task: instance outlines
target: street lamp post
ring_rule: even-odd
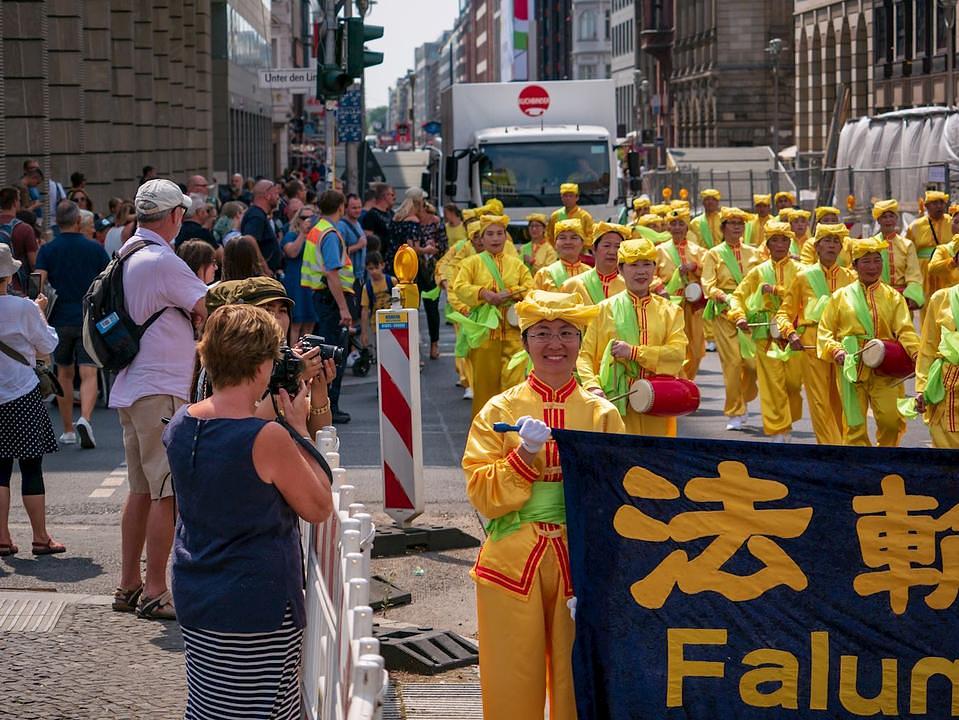
[[[772,145],[776,162],[778,162],[779,154],[779,116],[780,112],[779,101],[779,57],[783,49],[783,44],[782,40],[778,38],[773,38],[769,43],[765,51],[770,57],[772,65],[773,83],[773,94]]]
[[[947,47],[948,45],[946,88],[946,105],[950,109],[955,103],[954,65],[955,63],[955,24],[958,0],[939,0],[938,3],[944,12],[944,18],[948,34]]]

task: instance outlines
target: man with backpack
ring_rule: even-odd
[[[92,287],[120,263],[124,302],[113,315],[118,326],[131,319],[139,348],[130,362],[119,371],[110,395],[110,406],[118,410],[122,428],[130,491],[125,504],[121,527],[122,541],[121,576],[113,604],[114,611],[134,612],[146,619],[175,619],[175,612],[166,581],[166,569],[174,533],[175,509],[169,466],[162,441],[163,417],[171,417],[188,398],[195,353],[194,325],[206,318],[206,287],[170,247],[192,202],[175,183],[165,179],[153,179],[140,186],[135,201],[137,232],[118,250],[118,257]],[[109,316],[91,329],[85,317],[85,332],[110,332]],[[145,584],[141,581],[140,560],[145,540],[147,557]],[[116,272],[110,276],[112,283],[118,279]]]
[[[34,232],[30,225],[17,219],[16,215],[21,210],[20,189],[11,186],[0,189],[0,242],[10,246],[14,260],[21,261],[21,266],[12,279],[12,288],[15,294],[26,295],[28,287],[29,274],[34,270],[39,246]]]

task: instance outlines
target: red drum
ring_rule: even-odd
[[[897,340],[873,339],[865,343],[861,351],[863,364],[874,370],[877,375],[899,378],[907,378],[915,373],[915,364],[903,347]]]
[[[694,312],[704,308],[708,304],[700,283],[692,282],[685,286],[684,291],[684,297],[686,302]]]
[[[694,412],[698,409],[700,401],[700,391],[695,383],[686,379],[669,376],[654,376],[634,381],[630,387],[630,405],[636,412],[653,416],[668,417],[684,416]]]

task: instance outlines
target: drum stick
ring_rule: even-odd
[[[615,402],[629,396],[638,390],[634,389],[618,395],[611,398],[607,398],[609,402]]]
[[[892,388],[898,386],[904,383],[908,380],[915,377],[915,372],[914,372],[900,379],[896,382],[892,384]]]
[[[509,432],[518,432],[520,428],[519,426],[510,424],[505,422],[497,422],[493,424],[493,428],[494,432],[502,433]]]

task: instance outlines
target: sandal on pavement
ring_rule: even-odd
[[[19,552],[19,548],[12,543],[8,544],[0,544],[0,557],[5,557],[13,555]]]
[[[176,615],[171,593],[167,590],[159,596],[155,598],[149,598],[145,595],[142,595],[137,610],[137,616],[142,619],[159,620],[176,620]]]
[[[62,553],[66,552],[66,546],[55,541],[51,537],[45,542],[32,542],[32,554],[36,556]]]
[[[121,588],[117,588],[115,592],[112,607],[113,611],[135,613],[137,610],[137,604],[143,590],[143,586],[141,583],[138,587],[128,590]]]

